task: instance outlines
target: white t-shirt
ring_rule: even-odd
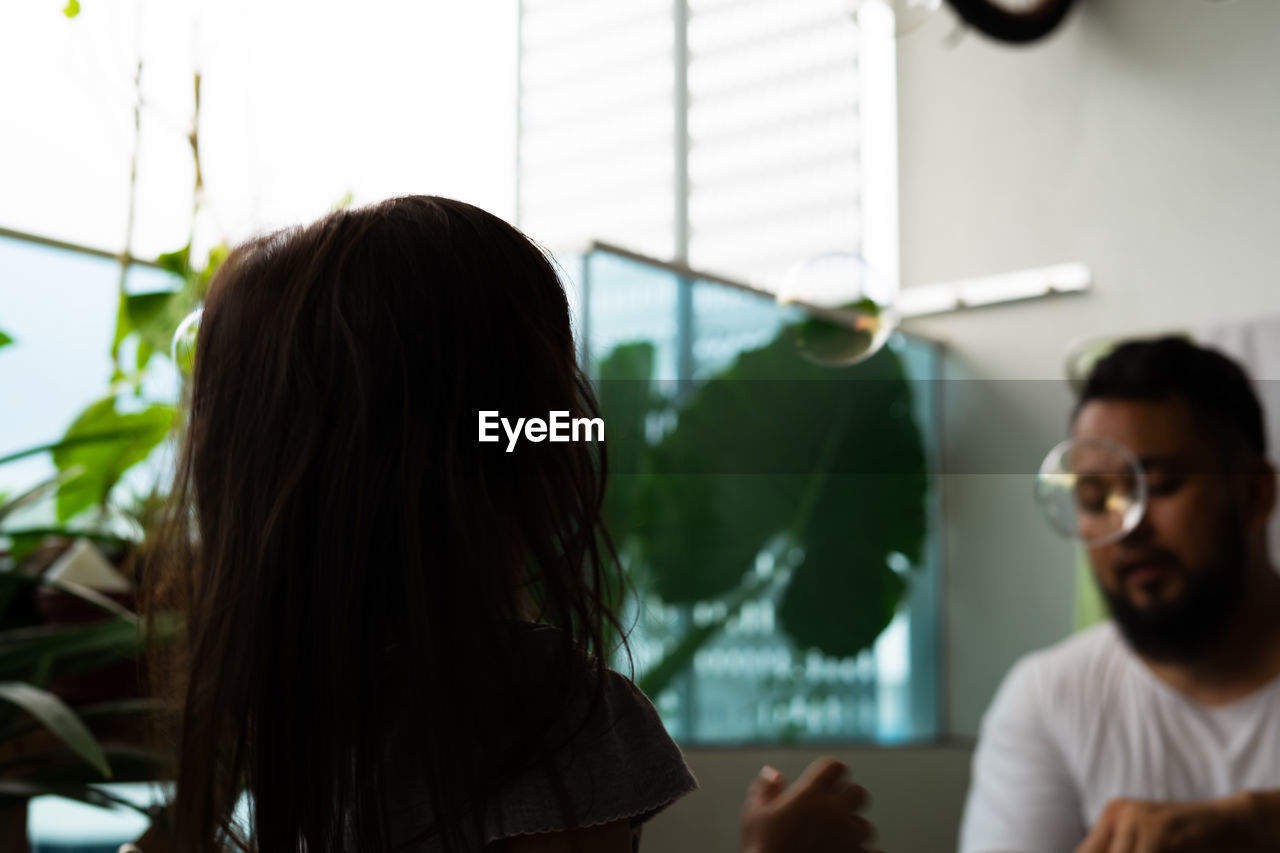
[[[960,853],[1072,853],[1112,799],[1120,797],[1166,800],[1212,799],[1243,790],[1280,789],[1280,677],[1236,703],[1212,708],[1199,705],[1159,680],[1127,646],[1116,628],[1108,622],[1082,632],[1050,648],[1026,656],[1011,669],[983,720],[961,832]]]

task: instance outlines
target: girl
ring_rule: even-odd
[[[465,851],[631,851],[643,822],[696,786],[650,703],[628,679],[606,668],[611,638],[623,635],[610,607],[621,587],[610,540],[600,521],[605,469],[602,444],[477,441],[478,413],[497,410],[504,417],[598,417],[591,389],[576,362],[567,299],[549,259],[516,229],[472,206],[442,198],[407,197],[329,215],[317,223],[251,241],[234,251],[209,285],[194,356],[187,429],[167,527],[148,584],[148,610],[184,613],[184,635],[157,655],[157,666],[172,695],[177,763],[170,829],[176,849],[202,853],[232,845],[260,851]],[[789,792],[775,772],[762,775],[743,814],[743,846],[750,851],[856,850],[871,830],[856,813],[865,793],[844,781],[840,764],[819,763]],[[231,813],[245,793],[252,832],[237,830]]]

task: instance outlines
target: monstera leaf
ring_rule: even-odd
[[[636,499],[647,473],[649,449],[645,437],[647,419],[662,403],[654,393],[652,381],[656,348],[646,340],[618,345],[599,364],[596,391],[601,410],[605,414],[608,432],[607,441],[610,476],[605,498],[604,514],[615,537],[625,541],[634,515]]]
[[[906,579],[890,566],[896,561],[918,562],[926,531],[927,483],[923,442],[913,414],[911,391],[899,357],[889,347],[854,367],[834,369],[813,364],[800,356],[787,330],[770,344],[741,354],[727,370],[701,384],[679,408],[677,426],[652,448],[632,429],[615,427],[615,412],[625,412],[624,425],[643,421],[645,405],[653,405],[640,381],[628,397],[619,387],[601,400],[609,427],[609,457],[638,474],[627,495],[612,502],[611,524],[624,530],[643,570],[643,584],[669,604],[719,600],[738,605],[746,593],[764,591],[748,573],[761,551],[780,541],[788,544],[792,569],[778,608],[779,623],[798,645],[843,658],[869,647],[892,619],[906,588]],[[639,345],[629,344],[629,353],[616,351],[602,363],[623,374],[622,365],[635,360]],[[691,658],[691,650],[680,647],[678,658]],[[689,637],[689,642],[704,643],[710,637]],[[646,678],[646,690],[662,687]]]

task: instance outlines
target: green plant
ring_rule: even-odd
[[[86,588],[47,581],[33,553],[52,536],[86,535],[119,552],[137,544],[92,523],[67,523],[92,507],[105,508],[109,495],[123,473],[146,457],[169,431],[173,420],[172,404],[152,404],[137,412],[116,412],[113,397],[90,406],[60,440],[0,456],[0,465],[49,453],[58,471],[51,478],[10,498],[0,498],[0,815],[23,814],[22,804],[31,797],[52,794],[103,807],[121,806],[147,812],[97,786],[101,783],[155,779],[164,756],[144,745],[148,716],[156,710],[156,702],[132,696],[70,707],[57,693],[59,683],[137,659],[144,639],[136,616],[115,602]],[[100,620],[81,624],[43,625],[35,602],[42,587],[50,587],[102,612]],[[22,526],[20,510],[53,498],[58,523]],[[8,334],[0,335],[0,348],[13,342]],[[173,626],[161,621],[162,630],[169,632]]]
[[[190,126],[185,136],[194,171],[187,245],[157,258],[158,266],[174,275],[175,288],[143,293],[130,293],[127,282],[134,259],[132,248],[137,198],[137,182],[142,110],[149,105],[142,86],[143,60],[139,55],[133,68],[133,139],[124,244],[119,256],[118,299],[115,328],[110,350],[113,368],[106,395],[90,403],[73,421],[63,438],[63,447],[52,455],[60,475],[75,470],[75,476],[64,476],[58,487],[56,513],[59,524],[95,510],[100,519],[106,516],[116,488],[126,473],[145,460],[179,423],[175,399],[146,399],[147,379],[155,357],[168,358],[173,334],[182,319],[201,302],[213,273],[229,251],[225,244],[217,245],[201,258],[194,257],[192,248],[204,196],[203,173],[200,146],[201,73],[197,67],[192,74],[194,100]],[[163,505],[163,497],[154,485],[147,496],[136,496],[127,506],[149,509]],[[125,436],[113,443],[93,441],[69,446],[71,439],[114,432]],[[70,19],[78,16],[81,4],[71,0],[62,11]],[[134,520],[145,530],[153,519],[145,516]]]
[[[73,710],[48,686],[56,680],[136,658],[142,639],[137,618],[118,604],[86,588],[47,581],[8,554],[0,564],[0,806],[45,794],[55,794],[93,804],[133,806],[94,786],[107,781],[140,781],[153,778],[161,756],[135,742],[100,742],[86,721],[143,732],[145,715],[155,711],[155,703],[144,699],[127,699],[83,705]],[[103,620],[79,625],[45,626],[35,620],[34,596],[41,586],[51,586],[102,611]],[[56,477],[0,505],[0,524],[18,508],[53,492],[60,479]]]
[[[51,454],[60,469],[53,477],[11,498],[0,498],[0,537],[9,542],[8,551],[0,551],[0,808],[40,795],[53,794],[100,806],[138,807],[94,786],[104,781],[140,781],[154,778],[161,756],[135,742],[99,742],[89,723],[145,731],[144,717],[156,709],[153,701],[133,698],[83,705],[73,710],[48,686],[56,680],[137,658],[142,640],[137,618],[113,601],[87,589],[65,584],[52,584],[30,568],[29,557],[48,536],[81,533],[62,525],[51,527],[12,527],[18,511],[55,495],[69,483],[94,483],[105,497],[112,471],[123,472],[128,466],[120,460],[139,459],[165,434],[154,417],[80,419],[62,440],[0,456],[0,465],[47,453]],[[81,625],[50,626],[40,625],[34,601],[38,588],[49,585],[102,611],[103,620]],[[121,545],[111,534],[90,533],[104,543]],[[13,338],[0,332],[0,348],[11,343]],[[70,505],[58,494],[60,512]]]
[[[133,806],[94,786],[102,781],[141,781],[155,779],[163,757],[143,746],[144,716],[156,708],[150,700],[129,698],[70,707],[56,694],[58,680],[136,659],[143,639],[137,617],[111,600],[86,589],[60,584],[58,590],[102,611],[102,619],[83,625],[41,625],[34,602],[38,589],[49,584],[32,554],[51,536],[89,536],[120,551],[137,547],[143,537],[124,535],[109,521],[112,508],[130,513],[144,533],[165,499],[157,486],[128,500],[126,474],[145,461],[178,425],[177,399],[149,397],[153,369],[169,356],[169,343],[180,320],[201,301],[210,278],[227,251],[220,245],[195,262],[190,244],[157,260],[160,267],[174,274],[174,288],[150,293],[133,293],[125,286],[133,263],[132,244],[142,103],[140,58],[134,74],[134,135],[126,235],[120,261],[115,331],[111,344],[112,371],[105,394],[85,407],[58,441],[3,455],[0,464],[49,453],[57,473],[48,481],[0,503],[0,552],[0,808],[40,794],[56,794],[94,804]],[[200,74],[195,73],[196,103],[188,140],[195,166],[192,233],[201,202],[202,180],[198,141]],[[18,509],[53,496],[54,522],[15,527]],[[71,19],[79,15],[80,3],[71,0],[62,11]],[[154,624],[167,634],[174,627],[162,619]],[[0,332],[0,348],[12,342],[9,336]]]
[[[770,344],[740,354],[728,368],[705,382],[677,405],[658,394],[653,379],[654,347],[645,341],[619,345],[600,363],[598,388],[609,431],[608,445],[613,476],[605,510],[637,589],[672,605],[720,601],[719,617],[687,631],[641,679],[641,688],[656,697],[747,602],[777,593],[779,625],[797,646],[844,658],[869,647],[893,618],[908,581],[891,566],[896,559],[918,564],[926,532],[927,481],[923,441],[914,418],[911,390],[901,361],[890,347],[856,366],[836,370],[819,366],[797,355],[791,329],[784,329]],[[752,570],[761,552],[789,559],[788,575],[781,579]],[[675,427],[654,444],[645,438],[649,423],[665,411],[674,414]]]
[[[72,422],[51,458],[60,473],[78,471],[59,484],[56,511],[58,522],[66,522],[86,511],[95,511],[104,516],[117,486],[128,471],[148,458],[180,422],[176,399],[145,399],[146,380],[158,357],[163,361],[171,360],[170,343],[181,320],[201,302],[213,273],[226,255],[227,247],[220,245],[209,252],[201,265],[192,266],[189,246],[159,258],[160,265],[174,274],[182,284],[174,290],[131,294],[121,289],[111,353],[114,367],[107,395],[89,404]],[[153,488],[151,495],[136,496],[131,505],[155,508],[162,504]],[[118,440],[74,443],[77,438],[116,434]],[[144,530],[150,527],[151,518],[136,519]],[[125,366],[123,357],[132,348],[132,364]]]

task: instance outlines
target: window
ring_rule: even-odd
[[[896,279],[896,220],[892,41],[872,37],[855,27],[845,0],[636,0],[622,4],[556,0],[523,0],[520,11],[518,221],[535,238],[557,250],[602,240],[660,258],[671,258],[773,290],[793,264],[813,255],[836,251],[859,253],[885,275]]]
[[[118,302],[119,262],[101,253],[10,235],[0,237],[0,267],[5,273],[0,329],[14,338],[14,343],[0,350],[0,397],[11,416],[0,420],[0,456],[57,441],[87,405],[107,395],[112,369],[110,354]],[[0,493],[16,494],[52,476],[56,471],[46,453],[0,467]],[[147,372],[148,381],[141,397],[121,396],[123,406],[132,399],[141,407],[146,400],[177,400],[178,374],[158,359]],[[135,293],[176,289],[178,281],[168,272],[142,263],[130,267],[125,290]],[[156,469],[136,471],[136,477],[155,476]],[[134,484],[141,490],[150,485],[139,478]],[[133,353],[122,353],[126,365]]]

